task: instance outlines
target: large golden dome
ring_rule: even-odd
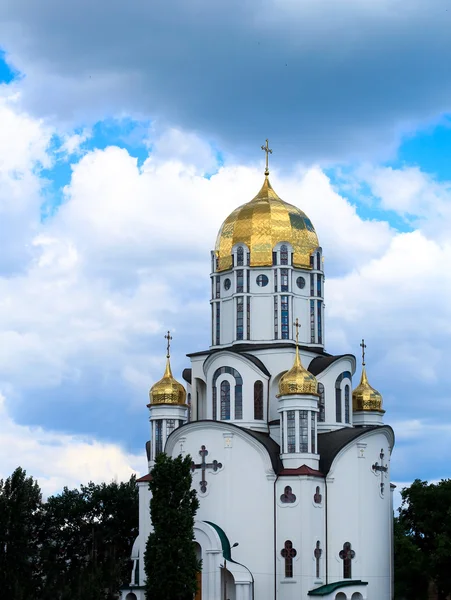
[[[294,395],[305,395],[305,394],[318,396],[317,388],[319,387],[315,376],[304,368],[301,362],[298,346],[296,344],[296,352],[293,367],[282,376],[279,382],[279,396]]]
[[[235,209],[224,222],[220,228],[216,242],[215,251],[218,262],[218,272],[232,268],[232,248],[239,243],[245,244],[250,249],[250,266],[271,266],[273,247],[280,242],[290,243],[293,249],[293,266],[310,269],[310,255],[319,245],[315,230],[309,218],[298,208],[283,201],[275,192],[266,176],[262,187],[258,194],[249,202]]]
[[[366,372],[365,364],[363,364],[360,384],[355,389],[352,393],[353,407],[353,411],[372,411],[385,412],[382,408],[382,395],[369,384]]]
[[[172,375],[169,356],[167,356],[166,368],[162,379],[153,385],[149,392],[150,402],[151,405],[166,404],[186,405],[186,392],[184,387]]]

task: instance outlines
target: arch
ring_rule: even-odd
[[[354,592],[351,597],[351,600],[363,600],[363,597],[361,593],[359,592]]]
[[[261,380],[257,380],[254,384],[254,420],[264,420],[263,395],[263,383]]]
[[[287,265],[289,264],[288,259],[288,248],[286,244],[282,244],[280,248],[280,264],[283,265]]]
[[[135,593],[131,592],[126,595],[125,600],[137,600],[137,597]]]
[[[237,249],[236,253],[237,257],[237,266],[243,266],[244,264],[244,248],[241,246],[240,245]]]
[[[337,378],[335,384],[336,409],[336,422],[339,423],[343,422],[343,417],[342,396],[342,383],[344,379],[348,379],[352,382],[352,376],[349,371],[345,371],[340,374]]]
[[[318,414],[318,422],[325,422],[325,389],[324,385],[320,382],[318,384],[317,391],[319,395],[318,402],[319,413]]]
[[[335,595],[335,600],[347,600],[347,597],[345,593],[343,592],[338,592],[336,596]]]
[[[213,375],[212,384],[213,419],[217,421],[217,391],[216,382],[219,376],[223,374],[229,374],[235,379],[234,394],[234,420],[240,420],[243,418],[242,405],[242,393],[243,381],[239,372],[232,367],[224,366],[217,369]],[[231,406],[230,383],[227,391],[227,386],[222,387],[224,382],[221,382],[220,394],[221,408],[220,420],[231,420]],[[229,415],[224,417],[223,415]]]
[[[343,579],[352,579],[352,561],[355,556],[355,552],[352,548],[351,542],[345,542],[342,549],[339,554],[340,559],[342,559],[343,563]]]

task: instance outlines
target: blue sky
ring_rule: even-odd
[[[327,351],[359,353],[359,339],[367,338],[370,381],[384,394],[386,421],[394,425],[398,444],[393,462],[393,480],[402,485],[418,477],[431,480],[449,476],[447,457],[451,449],[450,375],[446,360],[450,349],[451,246],[448,241],[451,219],[450,112],[451,72],[442,58],[451,51],[443,1],[423,2],[386,12],[348,0],[301,5],[271,0],[262,14],[257,2],[233,3],[234,11],[199,0],[193,12],[183,3],[169,12],[166,2],[156,2],[152,13],[145,7],[85,2],[62,7],[51,0],[38,13],[32,1],[6,2],[0,8],[0,227],[3,251],[0,260],[0,441],[1,476],[20,463],[39,479],[47,493],[91,478],[100,480],[145,470],[142,449],[148,435],[147,390],[161,375],[164,362],[164,331],[174,331],[174,371],[179,373],[188,364],[184,354],[209,347],[209,254],[221,222],[235,206],[252,198],[260,184],[264,158],[259,146],[270,137],[273,185],[284,199],[304,209],[316,227],[326,259]],[[101,16],[102,24],[94,37],[90,26]],[[57,461],[50,451],[55,444],[62,449]]]

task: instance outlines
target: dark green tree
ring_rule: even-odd
[[[41,493],[38,483],[31,477],[27,477],[25,471],[19,467],[5,480],[0,480],[0,588],[4,597],[11,598],[15,600],[27,600],[38,597],[40,585],[40,577],[38,532],[40,527],[41,511]]]
[[[429,581],[426,573],[423,554],[414,541],[410,532],[406,530],[406,525],[398,518],[394,518],[394,568],[395,600],[427,600],[428,596],[428,589]]]
[[[96,485],[92,483],[74,490],[64,489],[61,494],[50,497],[45,505],[43,523],[41,530],[41,563],[46,585],[42,594],[42,600],[56,599],[61,600],[109,600],[115,598],[120,587],[130,576],[130,556],[132,545],[138,534],[138,495],[135,476],[127,482]]]
[[[151,519],[154,531],[149,535],[144,560],[146,579],[146,597],[150,600],[191,600],[196,590],[196,574],[201,568],[201,564],[197,559],[194,543],[194,520],[199,504],[196,491],[191,489],[192,478],[191,473],[191,458],[179,456],[173,459],[162,452],[157,458],[151,473],[152,477],[149,486],[152,496],[150,503]]]
[[[451,593],[451,480],[447,479],[435,484],[429,484],[425,481],[415,480],[411,486],[402,490],[402,505],[399,512],[399,523],[416,549],[422,554],[420,559],[417,553],[413,553],[412,558],[414,562],[411,566],[413,576],[413,570],[419,567],[427,580],[433,582],[436,588],[438,600],[446,600]]]

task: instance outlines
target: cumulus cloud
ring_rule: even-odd
[[[71,1],[63,3],[51,0],[37,4],[31,0],[4,0],[0,8],[0,34],[11,62],[27,76],[21,84],[27,90],[26,105],[37,114],[84,122],[124,113],[149,116],[171,127],[200,131],[240,158],[261,143],[262,130],[285,154],[309,160],[372,156],[394,150],[399,135],[419,123],[430,121],[450,108],[449,52],[451,43],[446,0],[415,0],[407,6],[401,1],[358,2],[354,0],[299,2],[288,0],[212,3],[207,0],[142,3]]]

